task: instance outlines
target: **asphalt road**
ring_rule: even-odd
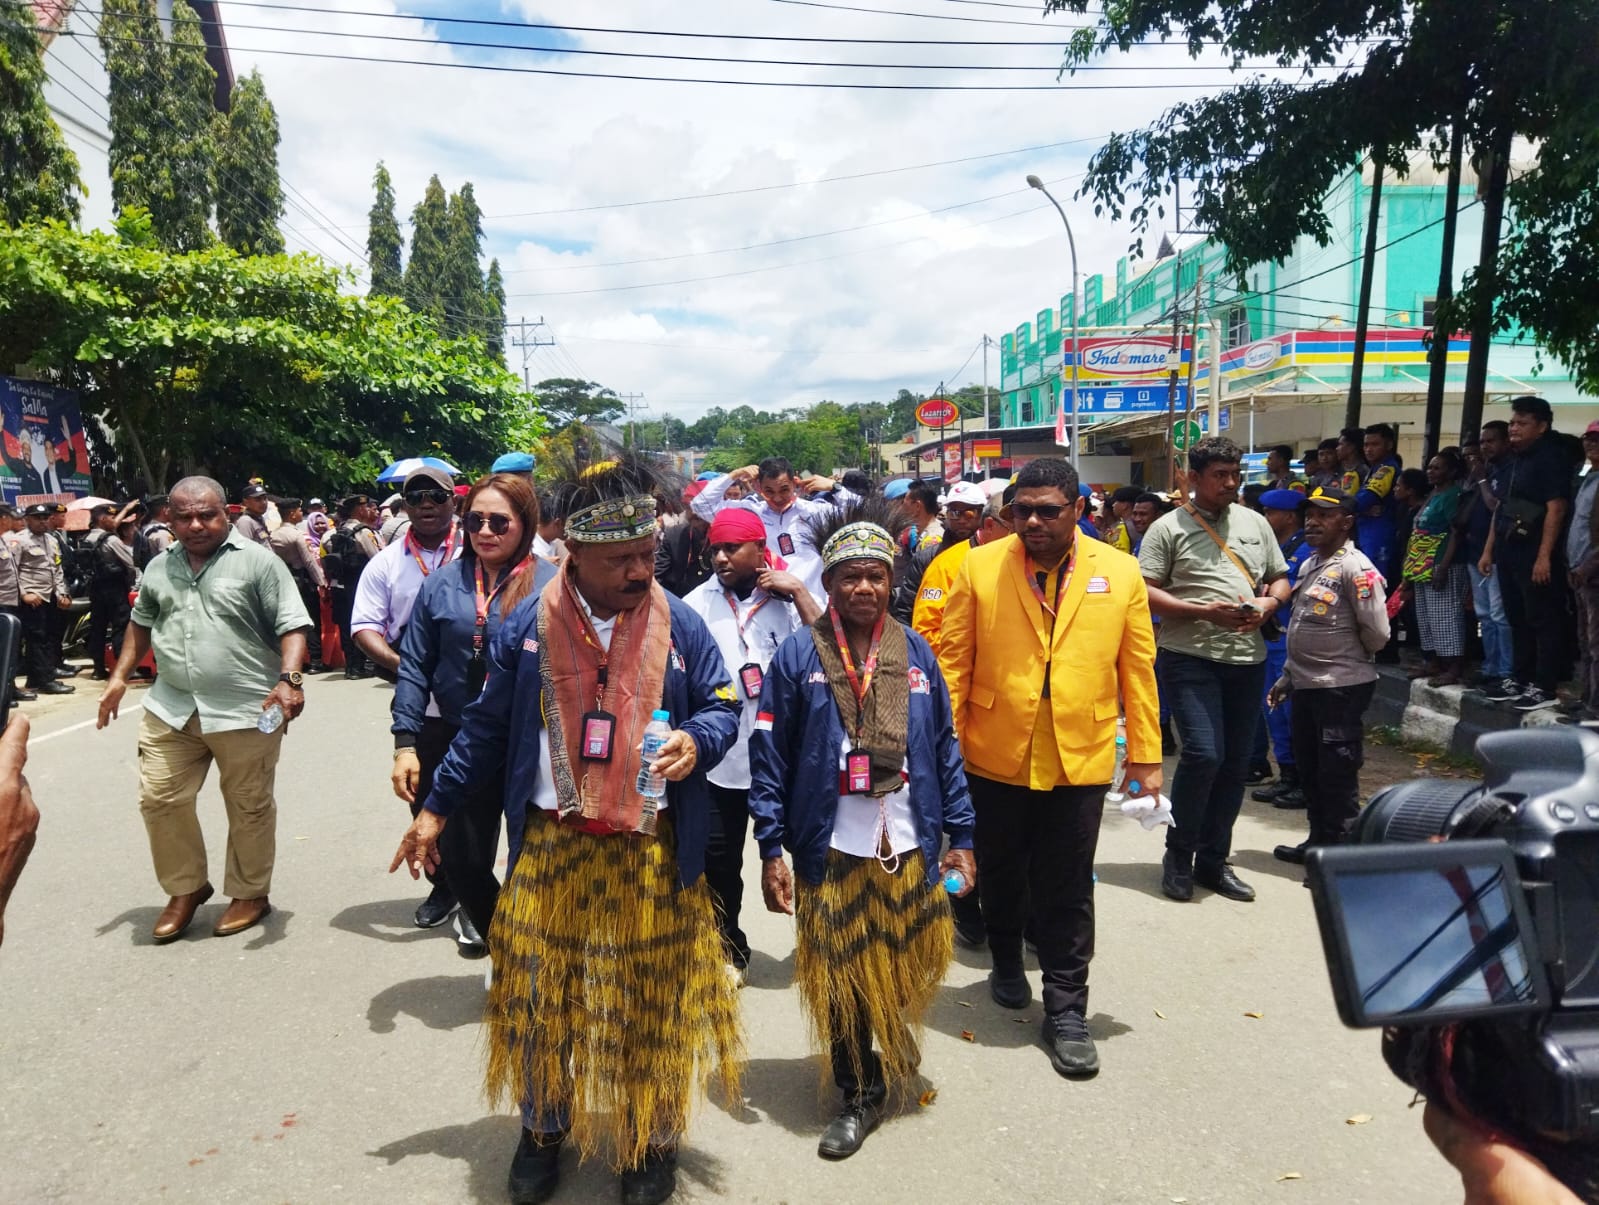
[[[226,940],[208,934],[226,901],[211,901],[183,941],[155,948],[148,933],[162,904],[136,805],[136,712],[97,734],[89,682],[72,699],[37,708],[29,772],[43,817],[37,850],[11,904],[0,962],[0,1202],[501,1202],[517,1120],[487,1112],[480,1091],[482,964],[459,960],[447,931],[419,932],[409,922],[420,893],[408,878],[384,873],[407,816],[388,788],[387,688],[331,678],[311,682],[307,715],[290,729],[279,771],[279,847],[272,915],[260,929]],[[926,1107],[911,1099],[849,1162],[825,1164],[814,1148],[833,1106],[791,990],[793,922],[762,910],[752,848],[745,924],[757,952],[743,1000],[750,1056],[742,1102],[707,1101],[683,1145],[678,1200],[754,1202],[1458,1202],[1458,1183],[1426,1142],[1409,1092],[1381,1064],[1376,1033],[1344,1030],[1333,1011],[1308,894],[1268,850],[1297,830],[1300,817],[1246,804],[1235,865],[1260,890],[1258,903],[1240,906],[1205,893],[1184,907],[1158,896],[1159,834],[1108,814],[1099,850],[1099,929],[1090,1014],[1105,1070],[1090,1083],[1058,1079],[1037,1044],[1038,1005],[1019,1019],[988,1001],[984,959],[961,951],[929,1018],[922,1069],[938,1095]],[[567,1157],[561,1202],[615,1201],[613,1177]],[[209,786],[201,801],[218,886],[224,833],[219,795]]]

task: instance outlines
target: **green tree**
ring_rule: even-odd
[[[78,194],[82,191],[77,160],[50,113],[43,94],[45,74],[32,5],[18,0],[0,0],[0,223],[12,224],[54,218],[75,222],[79,214]]]
[[[80,392],[85,416],[112,432],[125,477],[141,477],[157,489],[182,473],[203,471],[228,481],[261,474],[276,488],[299,492],[369,485],[383,466],[402,455],[440,453],[469,471],[484,467],[505,447],[527,447],[539,431],[515,376],[483,357],[480,343],[449,340],[396,299],[350,296],[348,274],[308,255],[243,257],[222,245],[191,253],[169,253],[156,244],[149,217],[136,210],[123,215],[116,232],[77,233],[56,222],[0,230],[0,363],[26,365]]]
[[[422,201],[413,209],[411,251],[404,275],[404,299],[412,310],[442,323],[445,314],[440,285],[445,266],[449,236],[449,210],[447,197],[438,176],[430,177]]]
[[[367,241],[367,255],[371,273],[369,294],[401,297],[404,291],[404,278],[402,265],[403,239],[396,215],[396,200],[390,175],[384,163],[379,161],[374,178],[375,201],[369,213],[369,229]]]
[[[569,378],[553,378],[541,381],[533,386],[537,409],[544,416],[551,430],[560,430],[575,426],[587,426],[597,423],[613,422],[625,413],[625,406],[613,391],[596,383]]]
[[[220,121],[221,133],[218,145],[218,177],[225,184],[217,192],[217,227],[222,241],[242,254],[282,254],[285,242],[277,224],[285,209],[278,169],[279,128],[276,112],[257,70],[253,70],[233,91],[229,112]]]
[[[503,360],[505,345],[504,336],[506,320],[506,301],[503,275],[497,258],[491,261],[485,284],[485,303],[484,340],[489,355],[497,360]]]
[[[212,242],[210,223],[216,187],[216,147],[215,72],[207,61],[199,18],[185,0],[175,0],[170,42],[163,37],[153,0],[103,0],[99,34],[109,78],[110,141],[109,154],[114,208],[119,215],[137,207],[148,212],[152,234],[162,246],[179,251],[203,248]]]
[[[444,316],[443,329],[454,337],[483,336],[487,318],[487,303],[484,278],[480,265],[482,234],[481,210],[476,202],[472,184],[468,180],[447,201],[447,232],[441,274],[437,284]]]

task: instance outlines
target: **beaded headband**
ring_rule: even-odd
[[[890,533],[876,524],[862,521],[848,524],[840,529],[827,540],[821,551],[824,571],[846,560],[860,559],[875,559],[892,566],[895,558],[895,545]]]
[[[574,512],[566,518],[565,538],[569,541],[584,543],[626,542],[654,534],[656,530],[656,503],[654,498],[643,495],[610,499]]]

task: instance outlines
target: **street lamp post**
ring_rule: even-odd
[[[1078,269],[1074,238],[1071,227],[1063,208],[1045,186],[1039,176],[1030,174],[1025,178],[1029,186],[1042,192],[1059,213],[1066,230],[1070,250],[1072,271],[1071,336],[1072,359],[1071,372],[1071,399],[1072,403],[1070,460],[1075,468],[1079,463],[1080,435],[1080,424],[1078,388],[1078,365],[1080,357],[1078,334]]]

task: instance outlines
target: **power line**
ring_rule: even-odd
[[[1039,29],[1039,23],[1009,19],[926,13],[922,12],[876,8],[828,2],[824,0],[768,0],[773,3],[878,16],[895,16],[988,25],[1018,26]],[[1055,27],[1068,32],[1100,28],[1096,26],[1063,25]]]

